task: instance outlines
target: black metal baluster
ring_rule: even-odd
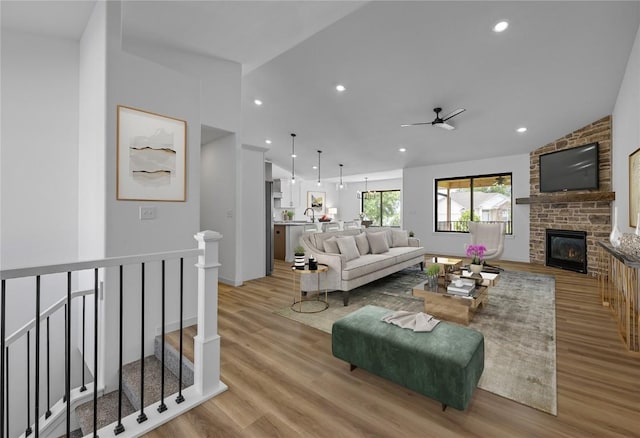
[[[94,388],[93,395],[93,436],[98,438],[97,431],[97,405],[98,383],[98,311],[98,268],[94,268],[94,273],[94,377],[93,384]]]
[[[71,414],[70,409],[71,405],[70,401],[71,381],[71,304],[71,272],[67,272],[67,302],[65,305],[65,391],[66,413],[66,436],[71,437],[71,422],[70,424]]]
[[[47,410],[45,414],[45,419],[47,419],[51,416],[50,403],[50,318],[51,317],[47,316],[46,323],[47,334],[46,341],[47,363],[47,371],[46,369],[47,377]]]
[[[144,336],[145,294],[145,264],[143,261],[141,264],[141,343],[140,372],[140,412],[136,422],[141,423],[147,420],[147,417],[144,412],[144,346],[145,340]]]
[[[0,374],[0,436],[3,432],[5,423],[4,421],[5,403],[5,382],[4,378],[5,374],[5,327],[6,305],[6,280],[2,280],[1,283],[0,310]]]
[[[30,392],[31,394],[30,387],[30,329],[27,332],[27,427],[25,431],[25,436],[29,436],[32,432],[31,424],[30,417],[31,419],[30,412],[31,414],[30,401]]]
[[[183,378],[182,374],[183,358],[183,271],[184,259],[180,257],[180,308],[179,313],[180,311],[179,346],[179,390],[178,395],[176,398],[176,403],[179,404],[183,402],[184,398],[182,394],[182,382]]]
[[[121,422],[122,418],[122,398],[123,360],[123,267],[121,264],[119,267],[119,379],[118,386],[119,384],[118,395],[118,422],[114,430],[115,435],[122,433],[125,429]]]
[[[34,382],[35,390],[35,407],[34,405],[35,437],[39,438],[39,421],[40,387],[40,276],[36,276],[36,295],[35,328],[35,378]]]
[[[79,392],[83,392],[87,390],[85,383],[85,363],[86,365],[85,356],[85,340],[86,320],[85,316],[86,312],[86,297],[84,294],[82,297],[82,367],[81,365],[82,371],[82,385]]]
[[[157,409],[158,412],[161,413],[167,410],[167,406],[164,402],[165,384],[165,260],[162,260],[162,269],[161,306],[161,323],[162,327],[161,332],[161,398],[160,403]]]
[[[10,392],[9,387],[10,387],[9,374],[9,348],[7,345],[6,350],[6,359],[7,363],[6,370],[6,436],[9,437],[10,424],[10,413],[9,396]]]

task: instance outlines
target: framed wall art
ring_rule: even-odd
[[[640,213],[640,148],[639,148],[629,155],[629,221],[630,227],[635,228],[637,224],[638,213]]]
[[[325,214],[326,194],[325,192],[307,191],[307,208],[312,208],[316,213]]]
[[[117,200],[164,201],[186,201],[186,121],[134,108],[119,105],[117,109]]]

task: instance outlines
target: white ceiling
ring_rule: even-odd
[[[640,19],[640,3],[634,2],[486,2],[482,1],[460,2],[335,2],[319,1],[197,2],[146,1],[124,3],[124,35],[243,63],[242,105],[243,115],[241,139],[246,144],[271,148],[266,157],[285,169],[290,167],[291,132],[296,132],[297,174],[313,180],[318,148],[322,150],[322,176],[337,177],[340,162],[344,164],[344,175],[369,174],[407,167],[526,153],[606,115],[611,114]],[[1,2],[2,26],[74,38],[82,33],[93,2],[10,2]],[[400,128],[400,124],[433,120],[435,106],[442,106],[444,114],[460,106],[468,110],[451,121],[458,129],[450,132],[430,126]],[[491,32],[492,25],[505,18],[511,25],[502,35]],[[339,95],[334,89],[337,82],[346,85],[347,91]],[[514,132],[521,125],[530,129],[524,135]],[[260,108],[252,104],[255,97],[265,101]],[[263,142],[267,137],[274,141],[269,147]],[[398,147],[406,147],[408,152],[400,153]]]

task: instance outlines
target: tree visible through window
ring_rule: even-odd
[[[512,234],[512,173],[499,174],[441,179],[436,179],[436,212],[435,231],[448,232],[468,232],[468,221],[474,221],[493,223],[501,222],[505,224],[506,234]]]
[[[366,194],[362,201],[362,211],[368,220],[371,220],[373,226],[401,226],[401,207],[400,190],[389,190],[387,191],[378,191]]]

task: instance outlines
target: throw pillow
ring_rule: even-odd
[[[379,254],[384,253],[389,251],[389,247],[386,238],[385,233],[371,233],[367,235],[372,254]]]
[[[369,244],[366,233],[361,233],[355,236],[355,241],[360,255],[364,255],[368,253],[369,253],[370,249]]]
[[[375,230],[367,231],[368,235],[375,234],[380,234],[384,235],[388,247],[392,247],[392,230],[388,229],[378,230],[380,229],[373,229]]]
[[[405,247],[409,246],[408,239],[408,234],[406,230],[392,230],[392,247]]]
[[[323,243],[324,250],[326,253],[339,254],[340,254],[340,251],[338,246],[336,237],[335,236],[325,240]]]
[[[337,244],[339,248],[341,254],[346,255],[346,262],[360,257],[359,251],[356,244],[355,240],[353,236],[344,236],[346,237],[341,237],[337,239]]]

